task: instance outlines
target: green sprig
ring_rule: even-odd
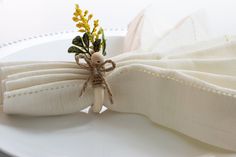
[[[78,5],[76,5],[75,10],[76,8],[73,19],[78,24],[76,25],[79,29],[80,28],[79,32],[83,32],[85,33],[81,36],[76,36],[72,41],[73,46],[69,47],[68,52],[71,53],[75,53],[75,55],[81,54],[82,53],[86,55],[88,53],[90,57],[94,52],[100,52],[98,51],[102,50],[102,53],[105,57],[106,53],[106,41],[103,29],[99,26],[99,20],[94,20],[94,24],[93,25],[89,25],[89,21],[93,18],[92,14],[88,15],[88,11],[87,10],[84,12],[80,9]],[[89,29],[93,27],[93,29]],[[80,30],[82,29],[83,31]]]

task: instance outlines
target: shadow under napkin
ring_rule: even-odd
[[[28,132],[34,133],[49,132],[58,131],[71,128],[79,127],[83,127],[83,125],[86,125],[95,118],[91,114],[89,117],[87,113],[82,112],[78,112],[78,113],[68,115],[60,116],[56,116],[36,117],[27,116],[11,115],[6,115],[2,114],[0,117],[0,123],[9,127],[12,128],[23,131]]]

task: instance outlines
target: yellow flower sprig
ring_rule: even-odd
[[[103,29],[99,25],[99,20],[97,19],[92,22],[93,14],[90,14],[88,10],[82,11],[77,3],[75,6],[75,10],[72,18],[75,23],[76,21],[76,27],[78,28],[78,32],[84,33],[83,34],[83,36],[78,36],[75,38],[74,38],[72,42],[73,46],[71,46],[68,50],[69,53],[75,53],[75,55],[81,54],[82,53],[86,55],[87,54],[91,55],[93,52],[97,52],[101,50],[102,48],[102,53],[105,57],[106,53],[105,51],[106,47],[106,41]]]
[[[102,33],[100,29],[99,28],[99,21],[98,19],[93,21],[93,27],[92,31],[89,23],[93,17],[93,14],[89,14],[88,10],[86,10],[83,12],[80,8],[78,4],[75,5],[75,10],[73,18],[72,18],[75,23],[76,21],[76,26],[79,30],[78,31],[80,32],[89,33],[90,40],[93,42],[97,39],[99,38],[99,37]]]

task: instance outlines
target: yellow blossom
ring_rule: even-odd
[[[86,32],[86,30],[82,29],[80,30],[78,31],[80,32]]]
[[[99,24],[99,20],[94,20],[94,27],[96,28]]]
[[[94,14],[90,14],[88,17],[88,21],[92,19],[93,15]]]
[[[100,29],[99,28],[99,21],[98,19],[93,21],[93,27],[91,32],[91,30],[89,22],[93,17],[93,14],[89,14],[89,12],[88,10],[82,11],[79,7],[79,5],[75,5],[75,8],[74,17],[72,18],[75,23],[76,21],[76,27],[79,28],[78,32],[86,32],[88,33],[90,37],[89,37],[93,43],[96,39],[98,39],[101,33]]]
[[[88,12],[88,10],[85,10],[84,15],[85,16],[87,16]]]
[[[80,22],[81,23],[77,23],[76,26],[79,28],[84,27],[84,24]]]
[[[76,17],[78,17],[80,15],[76,12],[75,11],[73,15]]]
[[[75,4],[75,8],[78,9],[79,9],[79,5],[77,4]]]
[[[102,29],[99,25],[99,19],[93,20],[93,14],[90,14],[88,10],[85,10],[85,11],[80,8],[78,4],[76,4],[72,19],[76,24],[76,26],[78,30],[78,32],[82,32],[84,34],[82,40],[86,40],[87,42],[89,39],[89,43],[92,43],[92,45],[85,45],[88,47],[85,49],[87,53],[90,53],[90,50],[99,51],[100,49],[99,47],[101,47],[103,47],[103,52],[104,56],[105,54],[104,48],[105,48],[104,43],[105,43],[104,34]],[[94,44],[94,42],[98,43],[99,39],[101,41],[99,46],[97,44]],[[71,52],[70,50],[69,52]]]
[[[82,13],[82,11],[79,7],[77,10],[76,8],[76,14],[77,12],[80,16]]]
[[[80,20],[76,17],[74,17],[72,18],[74,22],[78,22]]]

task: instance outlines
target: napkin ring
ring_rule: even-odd
[[[116,65],[112,60],[105,60],[104,62],[104,58],[103,56],[100,52],[96,52],[91,55],[91,59],[89,58],[85,55],[79,54],[81,55],[75,55],[75,59],[80,68],[85,69],[90,71],[90,74],[88,78],[83,85],[83,86],[80,93],[80,97],[82,96],[85,91],[87,87],[89,82],[91,81],[94,92],[94,102],[92,105],[93,112],[100,112],[100,111],[102,108],[104,100],[104,92],[106,88],[110,101],[112,105],[113,103],[112,93],[110,88],[109,85],[104,77],[106,72],[109,72],[115,69]],[[81,63],[80,60],[82,59],[87,63]],[[106,64],[107,65],[110,64],[111,66],[106,68]]]

